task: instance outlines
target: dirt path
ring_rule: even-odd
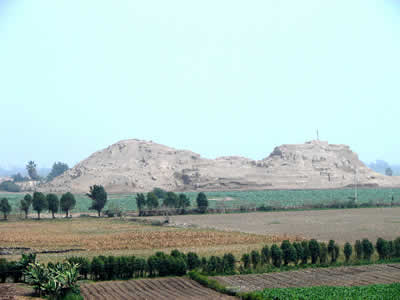
[[[128,300],[133,299],[142,300],[174,299],[179,300],[216,299],[227,300],[236,298],[221,294],[204,287],[198,283],[187,278],[178,278],[143,279],[138,280],[100,282],[99,283],[85,284],[81,285],[81,293],[86,300],[109,300]]]
[[[305,270],[275,273],[226,276],[212,277],[222,284],[228,287],[233,287],[243,292],[253,291],[268,288],[302,287],[311,286],[355,286],[375,284],[387,284],[400,282],[400,264],[379,264],[375,265],[343,267],[333,268],[305,269]]]

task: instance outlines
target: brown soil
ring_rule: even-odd
[[[128,300],[133,299],[137,300],[168,299],[184,300],[189,299],[195,300],[196,299],[236,299],[236,298],[221,294],[202,286],[198,283],[187,278],[163,278],[159,279],[147,279],[123,281],[113,281],[81,285],[81,293],[85,299],[90,300]]]
[[[340,243],[353,242],[358,239],[367,238],[374,241],[379,237],[387,239],[394,239],[400,235],[400,207],[395,207],[391,208],[373,208],[351,209],[325,210],[297,211],[275,212],[266,212],[231,214],[186,215],[170,217],[171,225],[184,226],[190,225],[202,228],[214,228],[219,230],[236,231],[251,233],[282,236],[286,235],[291,236],[303,237],[308,239],[313,238],[324,241],[332,239]]]
[[[242,292],[246,292],[271,288],[303,287],[312,286],[357,286],[375,284],[387,284],[400,282],[400,264],[377,264],[379,265],[358,266],[331,268],[310,269],[295,271],[275,273],[261,274],[226,276],[213,277],[224,286],[231,287]]]

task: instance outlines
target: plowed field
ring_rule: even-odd
[[[15,299],[16,289],[15,291],[15,286],[10,284],[0,284],[0,300],[13,300]]]
[[[92,300],[126,300],[133,299],[137,300],[144,299],[148,300],[171,299],[181,300],[192,299],[222,299],[227,300],[236,298],[221,294],[204,287],[196,282],[186,278],[163,278],[159,279],[149,279],[122,281],[113,281],[81,285],[81,293],[85,299]]]
[[[380,264],[376,265],[331,268],[321,269],[311,269],[296,271],[262,274],[241,275],[229,276],[219,276],[214,278],[223,285],[237,289],[243,292],[254,291],[269,288],[303,287],[312,286],[356,286],[376,284],[387,284],[400,282],[400,264]]]

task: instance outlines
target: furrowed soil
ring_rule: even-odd
[[[198,283],[187,278],[180,277],[180,278],[143,279],[138,280],[118,281],[113,281],[97,283],[85,284],[81,285],[81,293],[86,300],[128,300],[133,299],[142,300],[177,299],[175,300],[198,299],[220,299],[222,300],[237,299],[237,298],[221,294],[208,288],[204,287]]]
[[[298,211],[264,212],[245,213],[235,214],[215,214],[174,216],[170,218],[171,224],[186,227],[192,225],[201,228],[212,228],[220,230],[236,231],[259,234],[284,236],[283,235],[300,237],[309,239],[314,238],[323,241],[328,241],[332,239],[342,244],[360,239],[367,238],[374,241],[379,237],[390,240],[400,236],[400,207],[389,207],[385,208],[336,209],[320,210]]]
[[[357,266],[347,267],[327,268],[311,269],[296,271],[274,273],[260,274],[225,276],[217,276],[212,278],[227,287],[231,287],[242,292],[247,292],[272,288],[304,287],[311,286],[356,286],[376,284],[387,284],[400,282],[400,264],[376,264],[378,265]]]

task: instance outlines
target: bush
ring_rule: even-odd
[[[68,262],[64,263],[58,263],[53,266],[51,265],[47,267],[38,263],[31,263],[25,272],[27,282],[34,287],[39,296],[43,296],[42,292],[46,295],[48,295],[52,298],[61,299],[70,293],[79,294],[79,287],[77,283],[78,277],[78,265],[72,265]]]
[[[257,266],[260,262],[260,255],[258,251],[254,250],[252,250],[250,255],[251,257],[251,262],[253,266],[253,268],[256,268]]]
[[[300,243],[294,242],[293,245],[294,249],[295,248],[297,256],[297,259],[295,263],[297,265],[299,260],[301,260],[303,258],[304,254],[304,249],[302,245]]]
[[[320,243],[320,262],[321,264],[325,264],[327,261],[328,251],[329,253],[328,248],[325,243],[321,242],[323,243]]]
[[[318,242],[314,239],[311,239],[309,243],[309,248],[311,256],[311,262],[312,264],[316,264],[318,259],[320,256],[320,246]]]
[[[356,240],[354,247],[355,253],[356,255],[356,257],[359,261],[362,257],[363,253],[363,248],[360,240]]]
[[[388,257],[390,252],[389,251],[389,245],[387,241],[382,238],[378,238],[376,244],[376,249],[378,253],[379,257],[379,259],[383,260],[384,259]]]
[[[0,183],[0,190],[10,192],[20,192],[21,190],[20,186],[16,184],[12,181],[2,181],[4,182]]]
[[[266,245],[262,248],[261,253],[261,264],[264,265],[269,263],[270,257],[270,251],[268,246]]]
[[[245,269],[249,269],[250,268],[251,258],[250,260],[250,255],[248,254],[243,254],[241,260],[243,264],[243,266]]]
[[[198,268],[199,266],[200,268],[201,262],[197,254],[193,252],[189,252],[187,255],[187,265],[189,270],[192,270]]]
[[[374,251],[374,248],[371,242],[367,239],[363,239],[362,242],[362,246],[363,258],[369,261]]]
[[[394,244],[394,256],[396,257],[400,257],[400,237],[396,238],[393,244]]]
[[[8,263],[6,259],[0,258],[0,282],[3,283],[4,283],[9,275],[9,267]]]
[[[282,262],[282,250],[275,244],[274,243],[271,247],[271,255],[272,263],[275,267],[279,268],[281,266]]]
[[[233,254],[232,253],[228,253],[223,256],[223,264],[224,268],[223,272],[225,273],[232,274],[235,272],[235,266],[236,260]]]
[[[309,259],[311,254],[309,249],[309,245],[308,241],[305,241],[305,240],[301,242],[301,245],[303,249],[303,254],[301,258],[301,263],[303,264],[307,264],[308,260]]]
[[[352,247],[350,243],[346,242],[344,246],[344,252],[346,263],[348,263],[352,254]]]

